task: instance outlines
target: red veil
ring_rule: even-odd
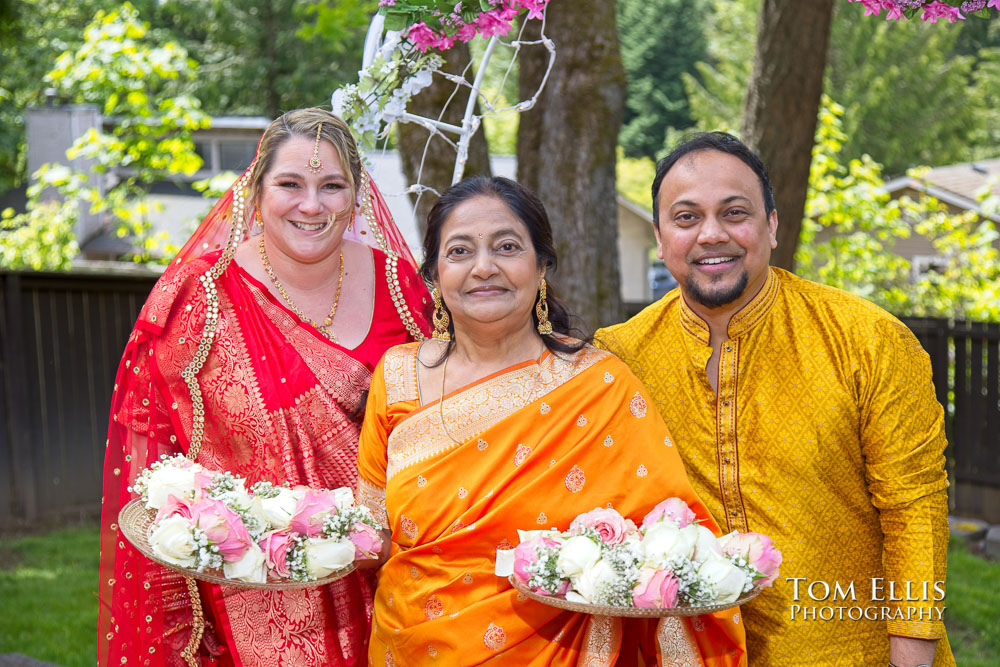
[[[298,591],[255,591],[200,584],[143,558],[117,531],[119,509],[134,497],[129,486],[139,472],[163,454],[185,453],[210,468],[231,471],[253,483],[259,480],[334,488],[355,485],[357,441],[365,397],[374,366],[387,348],[428,334],[429,299],[414,260],[368,172],[362,169],[352,231],[344,236],[372,247],[376,281],[374,314],[366,341],[353,350],[340,347],[297,317],[232,260],[236,247],[253,234],[253,212],[245,203],[245,191],[254,167],[253,163],[217,203],[160,278],[139,315],[118,370],[112,402],[105,464],[99,592],[99,664],[161,665],[215,663],[244,665],[297,664],[353,665],[365,663],[374,581],[370,573],[356,573],[329,586]]]

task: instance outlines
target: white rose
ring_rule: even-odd
[[[307,573],[316,578],[323,578],[335,570],[345,567],[354,561],[355,549],[353,544],[347,538],[339,540],[327,539],[317,539],[309,540],[303,547]]]
[[[270,498],[260,498],[260,515],[270,524],[272,528],[280,530],[286,528],[295,512],[299,497],[292,489],[280,488],[277,496]]]
[[[716,553],[711,553],[698,569],[698,575],[704,579],[715,591],[716,600],[721,603],[726,603],[734,601],[742,594],[746,580],[746,575],[744,571],[737,567],[726,558]]]
[[[226,578],[256,583],[264,583],[266,579],[265,556],[263,552],[256,543],[251,543],[250,547],[244,553],[240,560],[232,562],[223,561],[223,571]]]
[[[600,557],[600,547],[590,538],[581,535],[568,538],[562,545],[557,560],[557,572],[563,577],[573,577],[578,575],[598,561]]]
[[[690,526],[680,529],[671,521],[661,521],[647,528],[642,540],[642,545],[645,557],[645,563],[655,569],[661,569],[665,567],[668,559],[675,557],[687,559],[691,558],[698,534],[689,530]]]
[[[717,538],[711,530],[701,525],[691,524],[682,530],[692,529],[696,537],[693,554],[691,557],[696,564],[704,562],[713,555],[721,555],[722,551]]]
[[[169,563],[183,567],[193,568],[196,563],[195,553],[196,547],[193,539],[192,526],[189,519],[180,515],[173,515],[160,521],[149,537],[150,546],[156,555]]]
[[[571,578],[571,586],[588,602],[593,602],[597,591],[600,585],[607,582],[612,582],[618,577],[611,565],[605,559],[599,559],[592,566],[585,568],[581,574],[575,577]]]
[[[165,466],[151,472],[147,488],[147,497],[146,508],[159,509],[167,502],[168,496],[172,495],[180,499],[193,500],[195,493],[195,467],[181,468],[170,466]]]
[[[354,498],[352,490],[347,487],[340,487],[333,490],[334,499],[339,510],[354,505]]]

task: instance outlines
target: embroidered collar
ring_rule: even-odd
[[[731,318],[728,327],[728,334],[730,339],[735,339],[750,330],[763,319],[772,306],[778,294],[780,282],[773,267],[769,267],[765,283],[753,299]],[[710,341],[710,332],[708,324],[690,308],[681,294],[680,303],[680,317],[683,328],[707,346]]]

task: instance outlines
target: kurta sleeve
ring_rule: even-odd
[[[358,447],[358,486],[356,496],[360,505],[367,507],[383,528],[389,528],[385,502],[385,494],[389,425],[387,413],[387,400],[383,357],[374,370]]]
[[[899,322],[885,321],[876,325],[870,348],[870,366],[859,396],[861,412],[861,438],[867,481],[873,504],[879,511],[884,538],[883,553],[886,584],[872,599],[896,610],[886,624],[890,634],[925,639],[940,639],[946,635],[941,616],[944,609],[944,589],[949,531],[947,520],[947,478],[944,455],[945,445],[943,410],[935,397],[929,358],[911,332]],[[889,582],[895,582],[895,596],[890,595]]]

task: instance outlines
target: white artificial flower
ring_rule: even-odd
[[[706,581],[714,590],[716,602],[727,603],[736,600],[743,592],[746,581],[746,573],[722,555],[711,552],[697,570],[698,575]]]
[[[166,465],[151,472],[147,486],[147,497],[146,508],[159,509],[167,502],[169,495],[186,500],[193,500],[195,495],[195,475],[202,467],[194,466],[183,468]]]
[[[380,50],[381,55],[386,58],[390,58],[401,41],[401,31],[386,31],[384,37],[383,44]]]
[[[692,523],[681,530],[691,530],[696,536],[693,553],[690,558],[697,564],[705,562],[711,555],[721,555],[722,552],[717,539],[712,531],[704,526]]]
[[[386,103],[382,111],[382,117],[385,122],[389,123],[394,122],[400,118],[405,112],[408,98],[401,90],[397,89],[392,94],[390,98]]]
[[[339,510],[340,509],[354,506],[354,496],[352,490],[348,487],[340,487],[333,490],[334,499]]]
[[[291,489],[281,487],[278,492],[278,496],[260,499],[260,512],[262,517],[272,528],[280,530],[286,528],[295,512],[301,494]]]
[[[156,528],[149,537],[149,543],[154,553],[168,563],[183,567],[192,568],[196,565],[196,547],[193,537],[193,527],[189,519],[180,515],[173,515],[160,521]]]
[[[431,84],[433,79],[432,72],[426,69],[421,69],[413,75],[407,78],[402,85],[402,90],[406,95],[411,96],[416,94]]]
[[[347,566],[354,561],[355,549],[353,544],[348,538],[338,540],[328,539],[310,539],[303,545],[306,571],[309,575],[318,579],[326,576],[332,572]]]
[[[557,559],[557,571],[560,576],[568,578],[577,576],[596,563],[600,557],[600,547],[590,538],[581,535],[568,538],[563,544]]]
[[[223,561],[223,571],[226,578],[255,583],[262,583],[266,581],[265,555],[256,543],[252,543],[237,562]]]
[[[613,582],[618,576],[611,565],[604,559],[598,559],[594,564],[584,569],[582,573],[571,578],[571,585],[586,601],[592,603],[601,584]]]
[[[681,530],[671,521],[661,521],[646,529],[642,542],[644,557],[644,563],[656,569],[663,569],[668,559],[675,557],[690,559],[697,539],[697,533],[687,530],[688,526]]]

